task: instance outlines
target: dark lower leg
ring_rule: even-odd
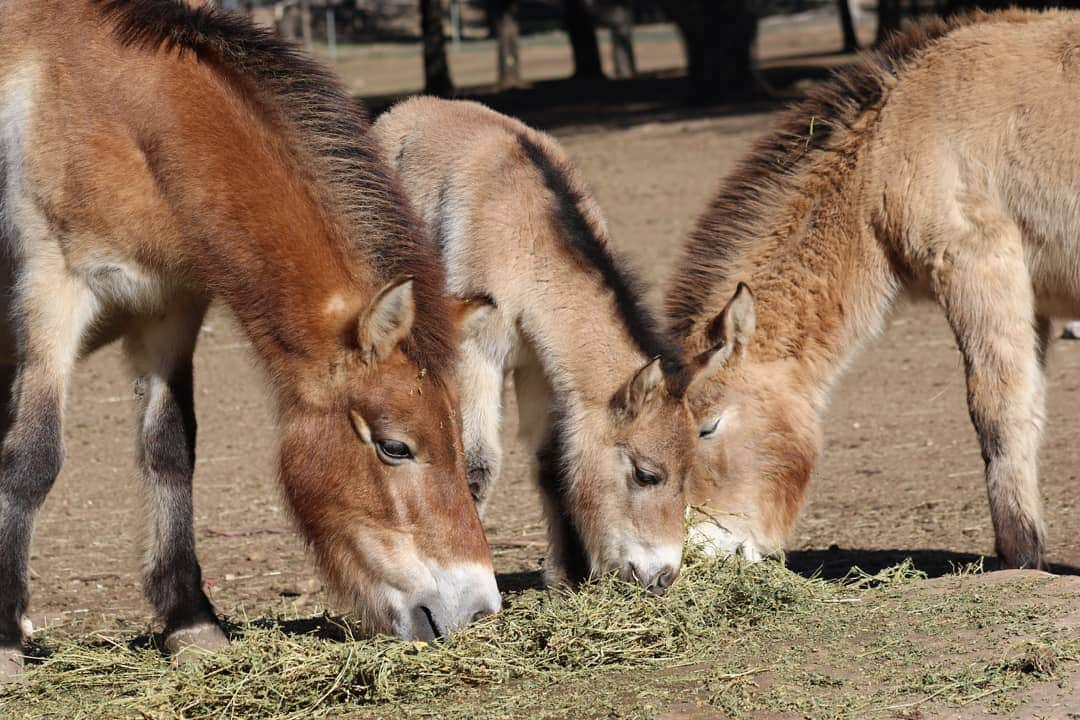
[[[59,392],[47,382],[37,382],[32,370],[19,373],[16,408],[10,419],[0,452],[0,647],[19,647],[23,639],[21,621],[29,600],[28,573],[29,548],[35,516],[58,475],[62,462],[61,410]],[[4,386],[3,394],[5,416],[11,390],[10,386]]]
[[[193,522],[192,479],[194,469],[196,425],[194,412],[191,363],[187,361],[166,379],[152,376],[143,379],[143,410],[138,443],[138,459],[151,512],[149,542],[145,581],[146,592],[165,626],[166,634],[200,624],[217,622],[212,606],[202,589],[201,570],[196,557]]]
[[[583,583],[590,575],[589,563],[579,534],[573,523],[566,504],[562,473],[560,469],[560,452],[556,440],[538,454],[539,480],[548,526],[549,545],[544,570],[545,584],[550,585]]]

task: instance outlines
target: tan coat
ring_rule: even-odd
[[[477,104],[420,98],[402,103],[380,118],[373,129],[388,159],[396,165],[409,196],[434,232],[447,267],[449,289],[460,296],[487,295],[497,307],[463,339],[459,369],[466,455],[473,492],[482,506],[500,469],[503,378],[512,373],[517,392],[521,428],[531,449],[539,455],[538,478],[545,497],[551,543],[545,571],[550,581],[574,580],[612,570],[662,591],[678,572],[684,532],[684,485],[697,437],[684,397],[685,373],[678,354],[654,328],[631,276],[612,254],[602,215],[554,139]]]
[[[780,549],[796,516],[820,446],[820,421],[832,384],[856,349],[879,330],[900,291],[928,294],[942,305],[964,355],[971,415],[982,445],[998,552],[1010,566],[1037,566],[1043,563],[1044,531],[1035,465],[1043,413],[1043,356],[1052,315],[1080,313],[1080,13],[1011,11],[915,25],[822,86],[788,112],[727,181],[690,240],[666,294],[670,325],[689,355],[712,347],[724,326],[739,346],[725,369],[690,398],[704,435],[692,495],[715,518],[699,528],[723,549],[755,556]],[[741,301],[725,311],[740,282],[749,286]]]

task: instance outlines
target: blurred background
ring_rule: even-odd
[[[879,43],[906,20],[933,13],[947,15],[976,8],[1078,6],[1080,2],[929,0],[659,0],[209,0],[224,9],[249,13],[257,22],[272,27],[283,36],[306,44],[315,54],[336,65],[356,95],[375,99],[376,110],[386,97],[422,92],[447,97],[477,95],[532,87],[533,83],[562,79],[581,81],[627,80],[641,77],[676,80],[668,90],[669,100],[701,104],[769,97],[795,80],[790,73],[770,73],[769,63],[756,51],[762,33],[788,30],[789,54],[815,60],[819,67],[840,61],[835,56]],[[633,95],[634,85],[619,88]]]

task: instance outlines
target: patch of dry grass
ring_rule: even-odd
[[[25,682],[0,703],[15,715],[74,718],[313,718],[363,704],[408,701],[437,697],[456,689],[538,678],[553,680],[585,676],[597,670],[644,668],[695,661],[718,640],[769,615],[836,592],[828,583],[799,577],[775,563],[751,564],[691,557],[674,591],[659,598],[610,576],[578,591],[528,591],[508,599],[507,609],[436,644],[402,643],[386,638],[332,640],[284,632],[280,623],[241,624],[228,652],[206,657],[199,668],[175,670],[152,647],[134,648],[126,641],[102,636],[94,639],[39,638],[47,657],[29,668]]]
[[[36,641],[46,657],[30,666],[25,682],[0,700],[0,718],[136,718],[201,720],[211,718],[427,717],[450,718],[561,717],[654,718],[675,703],[704,706],[736,719],[775,714],[814,718],[919,717],[932,707],[972,707],[1008,714],[1032,683],[1050,682],[1066,689],[1069,672],[1080,662],[1080,632],[1063,633],[1053,620],[1075,607],[1069,597],[1040,598],[1038,588],[1045,578],[1025,583],[981,583],[975,567],[961,569],[961,575],[924,585],[908,561],[874,576],[856,572],[839,582],[803,578],[773,561],[754,565],[691,555],[674,590],[660,599],[611,576],[577,591],[528,591],[508,598],[506,610],[433,645],[349,637],[346,623],[335,638],[295,630],[320,624],[283,617],[238,624],[229,651],[208,657],[199,668],[174,670],[156,649],[126,639],[42,637]]]

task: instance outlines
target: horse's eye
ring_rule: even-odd
[[[699,431],[699,438],[706,438],[710,437],[715,434],[719,426],[721,418],[717,418],[710,426],[701,428]]]
[[[396,464],[413,459],[413,453],[407,444],[403,442],[395,440],[380,440],[375,443],[377,452],[382,460],[390,464]]]
[[[635,465],[634,468],[634,475],[635,479],[640,485],[647,486],[655,485],[659,483],[660,479],[658,475],[652,472]]]

